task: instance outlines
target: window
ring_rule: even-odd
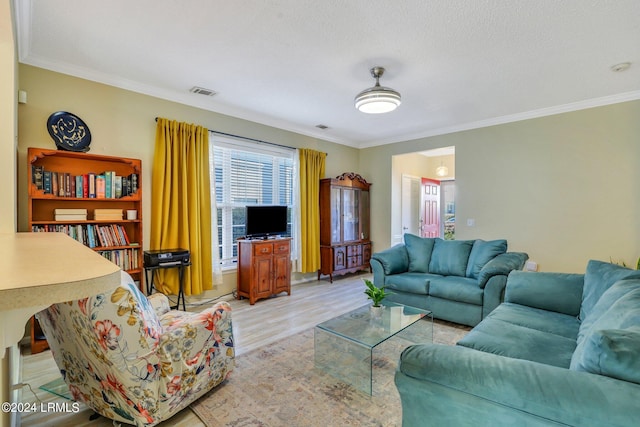
[[[237,258],[237,238],[245,236],[245,206],[250,205],[288,205],[288,231],[287,236],[291,236],[293,223],[294,177],[294,160],[295,150],[223,137],[211,133],[212,146],[210,164],[213,170],[215,197],[217,212],[218,242],[219,257],[223,268],[235,265]]]

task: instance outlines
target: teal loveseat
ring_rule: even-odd
[[[387,300],[432,311],[434,318],[450,321],[471,326],[475,326],[502,302],[507,278],[511,271],[521,269],[528,257],[525,253],[507,252],[507,240],[486,241],[482,240],[445,240],[437,238],[424,238],[410,234],[404,234],[404,243],[374,254],[370,262],[373,273],[374,284],[379,287],[384,286],[392,293]]]
[[[599,261],[590,261],[585,274],[538,273],[514,272],[509,276],[504,302],[454,346],[424,344],[409,346],[401,355],[394,382],[401,396],[404,427],[432,425],[461,426],[556,426],[607,427],[640,425],[640,272]]]

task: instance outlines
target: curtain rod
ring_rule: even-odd
[[[294,150],[297,148],[289,146],[288,146],[281,144],[266,141],[258,139],[247,137],[237,135],[218,131],[210,130],[210,132],[220,135],[236,138],[242,139],[259,143],[261,143],[275,146]]]
[[[222,132],[218,131],[211,130],[209,129],[210,132],[221,135],[231,137],[247,140],[260,143],[276,146],[289,149],[295,150],[297,148],[281,144],[271,142],[253,138]],[[158,117],[157,116],[155,119],[156,123],[158,119]],[[324,154],[328,156],[327,152]]]

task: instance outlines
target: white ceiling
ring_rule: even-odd
[[[356,147],[366,147],[640,98],[640,1],[634,0],[271,0],[14,0],[20,62]],[[352,107],[355,94],[375,83],[368,70],[374,65],[387,68],[380,83],[402,93],[402,105],[392,113],[368,116]],[[210,98],[188,92],[194,85],[214,90],[218,94]],[[611,72],[611,65],[628,61],[633,64],[626,72]],[[315,127],[319,123],[330,127],[324,131]]]

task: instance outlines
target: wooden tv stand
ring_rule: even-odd
[[[252,306],[257,300],[267,298],[286,291],[289,296],[291,292],[291,262],[290,257],[291,251],[290,238],[276,238],[278,239],[254,240],[238,240],[237,299],[248,298]]]

